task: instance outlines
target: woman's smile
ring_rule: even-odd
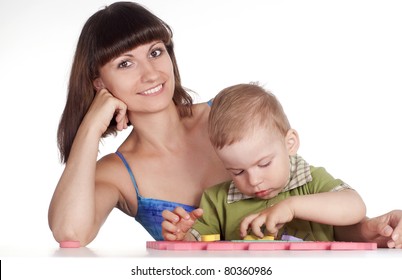
[[[159,85],[155,87],[139,93],[141,95],[154,95],[158,94],[161,90],[163,86],[164,85],[160,84]]]

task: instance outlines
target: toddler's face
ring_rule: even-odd
[[[276,196],[286,185],[289,179],[290,167],[289,154],[285,138],[277,133],[273,133],[266,129],[258,129],[240,141],[224,147],[217,152],[227,170],[229,171],[236,186],[243,194],[258,197],[262,199],[268,199]]]

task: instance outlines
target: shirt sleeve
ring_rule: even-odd
[[[224,202],[220,201],[219,203],[216,194],[215,189],[209,189],[205,191],[201,199],[200,206],[203,210],[203,216],[198,219],[193,226],[193,229],[200,235],[218,234],[222,235],[220,228],[220,218],[221,214],[218,209],[220,204]]]
[[[347,184],[341,180],[335,178],[324,169],[326,168],[318,167],[312,167],[311,169],[311,173],[313,180],[307,184],[310,191],[310,193],[330,192],[337,191],[341,191],[347,189],[353,189]]]
[[[337,192],[348,189],[355,190],[349,186],[349,185],[345,183],[341,183],[339,186],[335,187],[331,190],[329,191],[333,192]]]

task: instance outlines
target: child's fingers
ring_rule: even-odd
[[[266,234],[274,236],[277,236],[279,229],[282,228],[284,224],[274,223],[271,221],[267,221],[265,224],[265,226]]]
[[[258,215],[259,214],[253,214],[244,218],[240,224],[240,236],[242,237],[244,237],[249,233],[247,232],[249,228],[251,223]]]
[[[251,226],[252,232],[258,237],[263,238],[264,236],[263,232],[261,231],[261,227],[264,223],[265,220],[260,217],[258,217],[252,221]]]

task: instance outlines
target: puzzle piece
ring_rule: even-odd
[[[269,235],[265,236],[262,238],[260,238],[254,235],[246,235],[243,239],[243,240],[258,241],[274,240],[275,239],[274,236]]]
[[[245,242],[221,241],[212,242],[182,241],[147,241],[146,245],[147,249],[181,251],[192,250],[223,251],[243,250],[256,251],[287,250],[363,250],[377,250],[377,243],[353,242],[335,242],[313,241],[296,242],[294,241],[290,242],[284,241],[267,241],[265,242],[261,241],[251,242],[253,241]]]
[[[201,235],[201,241],[208,242],[215,241],[219,241],[220,239],[220,234],[211,234],[207,235]]]
[[[292,241],[303,242],[303,239],[299,238],[289,235],[282,235],[281,240],[284,241]]]

